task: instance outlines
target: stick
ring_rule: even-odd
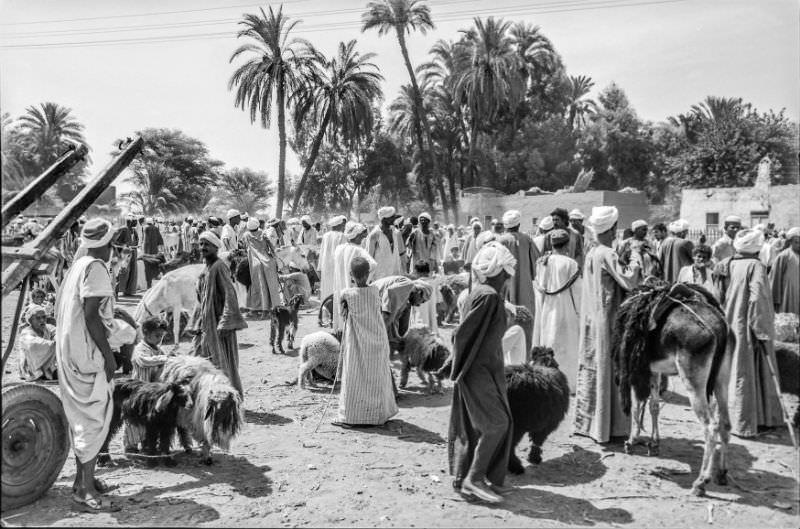
[[[782,412],[784,420],[788,428],[795,452],[798,450],[798,443],[792,423],[783,400],[778,379],[775,368],[765,346],[761,341],[756,339],[755,343],[757,347],[763,355],[768,366],[775,388]]]

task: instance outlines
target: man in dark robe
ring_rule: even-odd
[[[453,487],[462,494],[492,503],[499,503],[503,499],[497,494],[504,492],[503,487],[511,447],[512,417],[507,399],[502,340],[506,327],[503,286],[514,271],[515,259],[501,243],[489,242],[478,251],[471,268],[481,283],[473,287],[467,302],[468,310],[464,320],[456,332],[452,360],[451,378],[455,381],[449,429],[448,454],[451,475],[454,475]]]
[[[533,313],[535,302],[534,298],[533,281],[535,274],[537,259],[541,256],[529,235],[519,232],[519,227],[521,220],[521,213],[517,210],[509,210],[503,216],[503,222],[507,231],[497,239],[511,252],[516,261],[516,266],[514,276],[510,282],[508,293],[508,299],[512,304],[524,306]]]
[[[151,218],[147,218],[145,222],[143,252],[147,257],[144,261],[145,275],[146,283],[148,290],[152,285],[152,280],[158,277],[160,272],[157,254],[161,253],[163,256],[164,248],[164,242],[160,231]]]
[[[659,259],[661,263],[663,272],[663,278],[670,283],[677,282],[680,271],[683,267],[692,265],[693,261],[692,253],[693,247],[693,243],[686,239],[689,226],[687,221],[680,219],[670,224],[669,228],[671,235],[664,240],[661,245],[659,251]]]
[[[129,248],[130,252],[128,264],[120,269],[118,280],[116,287],[117,293],[121,290],[127,296],[136,295],[138,275],[137,265],[139,240],[136,231],[136,219],[133,217],[128,217],[125,226],[118,230],[114,243],[115,245]]]
[[[238,302],[228,265],[217,256],[218,251],[222,244],[221,240],[211,232],[204,232],[200,237],[200,251],[205,261],[206,267],[198,279],[197,287],[198,303],[186,329],[194,333],[192,354],[208,359],[228,377],[233,385],[243,397],[242,385],[238,370],[239,359],[236,331],[248,327],[238,308]]]
[[[584,257],[584,242],[582,234],[575,230],[569,230],[570,224],[569,215],[565,208],[556,208],[551,214],[554,225],[554,229],[560,229],[568,231],[570,238],[566,250],[566,255],[576,261],[580,269],[583,269]],[[548,246],[548,250],[552,250],[552,248]],[[548,237],[547,241],[549,246],[549,239]]]

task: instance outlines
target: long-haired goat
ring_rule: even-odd
[[[294,341],[298,325],[298,314],[299,308],[303,301],[303,295],[296,295],[291,298],[286,306],[281,305],[272,309],[271,314],[270,337],[270,344],[272,347],[272,352],[276,354],[276,330],[277,332],[277,349],[279,354],[285,354],[282,344],[285,330],[287,335],[287,345],[288,349],[293,349]]]
[[[201,445],[201,461],[209,466],[212,462],[210,452],[212,445],[228,451],[232,439],[238,435],[244,422],[241,395],[231,384],[227,376],[206,359],[192,356],[175,356],[166,361],[160,379],[165,382],[188,381],[194,403],[192,408],[181,412],[178,417],[178,432],[183,446],[187,453],[191,453],[191,442],[188,434]]]
[[[304,388],[307,381],[310,386],[314,386],[312,370],[332,381],[335,379],[339,364],[340,344],[337,336],[325,331],[317,331],[304,336],[301,341],[299,355],[300,363],[298,373],[298,384],[300,388]]]
[[[433,373],[438,371],[444,364],[450,355],[450,351],[445,342],[439,335],[432,332],[427,326],[417,325],[409,329],[403,339],[403,344],[401,354],[403,365],[401,372],[399,388],[405,388],[411,368],[415,368],[422,382],[427,384],[427,390],[429,394],[436,392],[442,393],[441,379],[440,375],[435,377]]]

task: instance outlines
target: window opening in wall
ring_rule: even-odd
[[[706,212],[706,229],[717,229],[719,226],[719,212]]]

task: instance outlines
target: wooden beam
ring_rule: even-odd
[[[42,196],[60,177],[86,156],[88,149],[85,145],[79,145],[76,149],[74,147],[60,157],[43,173],[5,204],[0,215],[3,229],[15,217],[20,214],[29,206]]]
[[[141,149],[144,143],[142,137],[137,137],[135,141],[130,142],[66,207],[52,222],[43,229],[40,233],[28,246],[33,247],[43,253],[49,250],[109,186],[114,180],[131,162]],[[4,297],[18,286],[21,282],[37,265],[36,261],[26,260],[13,263],[2,273],[2,296]]]
[[[5,260],[39,260],[41,256],[41,251],[27,246],[14,247],[12,246],[2,246],[2,258]]]

